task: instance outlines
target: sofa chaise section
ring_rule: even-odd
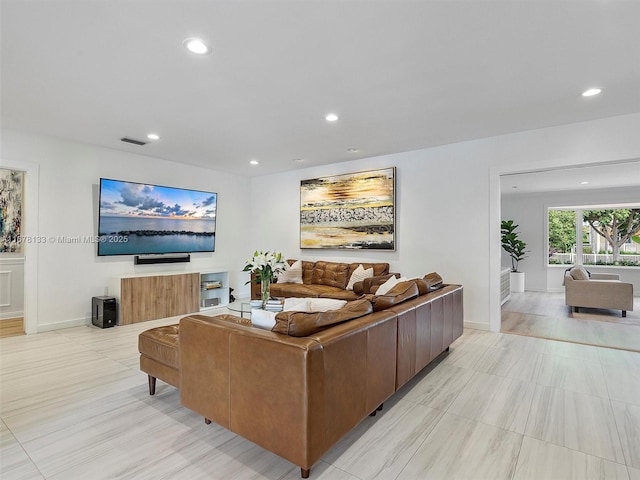
[[[332,312],[327,316],[350,319],[328,326],[316,321],[315,313],[311,313],[310,331],[301,330],[301,312],[283,312],[276,315],[276,320],[290,322],[286,329],[281,325],[274,327],[290,334],[264,330],[238,322],[228,315],[213,317],[194,315],[183,318],[180,323],[180,396],[182,404],[205,417],[207,422],[213,421],[299,466],[303,478],[307,477],[312,466],[337,442],[368,415],[373,415],[390,396],[441,353],[463,332],[462,286],[446,285],[437,291],[420,295],[417,285],[409,281],[399,283],[388,295],[373,295],[351,302],[344,310],[354,311],[368,304],[367,313],[355,318]]]
[[[381,311],[341,324],[306,337],[293,337],[197,315],[183,318],[180,323],[180,402],[192,410],[301,467],[302,478],[308,476],[310,468],[330,447],[395,392],[396,339],[397,327],[395,312]]]

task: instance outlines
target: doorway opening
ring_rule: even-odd
[[[0,304],[5,305],[4,312],[0,306],[0,322],[14,320],[5,324],[8,330],[12,332],[20,328],[18,319],[22,317],[22,332],[29,334],[37,333],[38,319],[38,245],[24,241],[25,238],[38,238],[39,171],[39,165],[31,162],[6,160],[2,158],[0,170],[6,170],[20,172],[23,180],[21,206],[21,217],[19,221],[19,231],[21,247],[20,251],[9,252],[4,249],[0,254],[0,272],[12,272],[5,275],[0,275]],[[9,231],[9,225],[3,224],[3,231]],[[16,225],[12,223],[11,227],[16,235]],[[4,209],[9,209],[8,202],[2,205]],[[16,270],[21,270],[20,275]],[[11,313],[18,312],[22,315]]]
[[[24,264],[22,228],[23,222],[24,188],[24,181],[25,171],[19,170],[0,168],[0,337],[19,335],[24,334]]]
[[[521,264],[526,280],[525,292],[513,292],[505,303],[498,301],[499,330],[524,335],[592,345],[640,351],[640,276],[640,267],[618,267],[611,265],[590,265],[586,268],[593,271],[620,274],[620,281],[634,283],[634,308],[623,319],[620,311],[604,309],[581,309],[577,313],[566,305],[563,280],[567,266],[550,261],[550,234],[548,221],[550,209],[568,205],[595,206],[609,204],[640,204],[640,199],[634,179],[640,178],[640,160],[634,159],[611,163],[563,167],[538,171],[518,172],[499,175],[500,193],[500,220],[513,219],[520,227],[522,239],[527,242],[528,257]],[[500,265],[506,265],[506,255],[500,250]]]

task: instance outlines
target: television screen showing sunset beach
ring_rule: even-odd
[[[209,252],[215,251],[215,241],[217,198],[216,193],[107,179],[100,179],[100,190],[98,255],[117,255]]]

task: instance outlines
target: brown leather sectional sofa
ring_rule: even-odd
[[[292,336],[228,321],[230,316],[210,317],[194,315],[182,319],[179,326],[180,358],[180,396],[182,404],[194,411],[299,466],[303,478],[307,477],[311,468],[325,452],[368,415],[374,414],[391,395],[445,350],[463,332],[463,288],[458,285],[446,285],[442,289],[418,296],[417,286],[410,293],[414,298],[397,303],[394,299],[370,297],[372,308],[383,308],[357,318],[327,327],[304,336]],[[291,315],[277,317],[290,326],[304,318],[292,312],[283,312]]]
[[[362,285],[354,285],[354,290],[345,290],[351,277],[358,266],[362,264],[365,269],[373,268],[373,277],[387,276],[389,272],[389,263],[345,263],[322,261],[302,261],[302,284],[290,283],[272,283],[270,287],[271,295],[275,297],[309,297],[332,298],[344,300],[355,300],[363,293]],[[289,264],[293,264],[295,260],[288,260]]]

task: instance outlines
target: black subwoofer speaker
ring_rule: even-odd
[[[117,315],[116,300],[114,297],[102,296],[92,297],[92,321],[93,325],[103,328],[114,327],[117,323]]]

